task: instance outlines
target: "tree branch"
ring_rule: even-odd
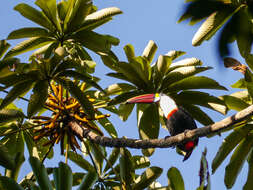
[[[232,126],[235,124],[240,122],[246,119],[253,114],[253,104],[245,109],[233,115],[211,125],[184,132],[177,135],[162,139],[154,139],[142,140],[138,139],[116,138],[111,138],[103,136],[100,136],[88,129],[84,128],[75,121],[70,121],[68,124],[78,137],[80,139],[86,138],[92,142],[104,146],[113,147],[117,147],[142,148],[142,149],[149,148],[165,148],[170,147],[195,138],[204,137],[208,135],[213,134]]]

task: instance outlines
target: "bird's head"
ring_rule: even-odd
[[[132,98],[127,100],[126,103],[159,103],[160,106],[162,110],[165,117],[167,118],[173,114],[177,109],[178,108],[174,100],[165,94],[161,93],[156,93],[154,94],[146,94],[138,96]]]

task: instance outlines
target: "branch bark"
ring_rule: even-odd
[[[193,139],[213,134],[232,126],[235,124],[240,122],[246,119],[253,114],[253,104],[247,108],[233,115],[215,123],[214,124],[181,133],[177,135],[162,139],[151,139],[145,140],[126,138],[111,138],[103,136],[100,136],[88,129],[84,128],[76,122],[74,121],[69,122],[69,126],[81,140],[85,138],[89,140],[94,143],[104,146],[113,147],[125,147],[141,149],[150,148],[166,148],[177,145],[183,142]]]

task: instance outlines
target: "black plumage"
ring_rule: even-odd
[[[198,128],[194,120],[190,114],[182,107],[179,107],[177,111],[174,113],[173,113],[171,117],[167,119],[167,121],[166,125],[171,136],[174,136],[181,133],[185,132],[185,130],[190,130]],[[186,154],[184,158],[184,160],[188,159],[192,152],[194,147],[197,146],[198,142],[198,139],[196,139],[192,141],[194,145],[193,147],[189,149],[186,144],[189,142],[187,142],[183,143],[176,146],[181,150],[182,150],[187,153]]]

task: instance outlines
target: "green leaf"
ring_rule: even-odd
[[[163,89],[170,85],[172,85],[174,83],[187,78],[194,75],[207,70],[211,69],[211,67],[202,67],[188,66],[186,67],[181,67],[174,70],[168,73],[165,78],[164,78],[162,82],[162,86],[161,89]]]
[[[0,111],[0,124],[8,122],[15,120],[20,120],[24,119],[25,115],[23,114],[24,113],[16,109],[3,109],[1,110]]]
[[[175,62],[173,62],[170,66],[169,71],[170,71],[177,68],[181,67],[192,66],[201,66],[203,64],[202,61],[199,60],[199,59],[192,57],[194,58],[188,58]]]
[[[113,15],[121,14],[122,12],[119,8],[115,7],[108,7],[110,8],[105,8],[97,11],[93,13],[88,15],[85,19],[80,30],[85,30],[83,29],[89,30],[87,29],[92,30],[101,25],[111,20]]]
[[[167,56],[173,60],[174,60],[183,55],[187,53],[182,51],[180,51],[172,50],[168,52],[165,56]]]
[[[96,163],[97,171],[100,175],[101,174],[103,165],[104,157],[105,155],[103,147],[97,144],[91,143],[89,143],[92,153],[94,161],[95,165]]]
[[[144,82],[148,82],[143,73],[142,69],[137,69],[139,63],[134,63],[137,65],[127,63],[125,62],[118,62],[118,69],[120,73],[124,74],[128,81],[134,84],[138,87],[142,89],[146,87],[146,83]]]
[[[253,185],[253,152],[251,148],[251,151],[248,157],[248,173],[247,180],[244,186],[243,185],[243,190],[251,190],[251,189]]]
[[[32,50],[39,48],[48,44],[53,41],[51,38],[43,37],[32,37],[20,43],[14,47],[6,54],[5,58],[7,58],[15,56]]]
[[[132,184],[134,179],[134,171],[133,166],[131,153],[126,149],[124,148],[120,148],[120,175],[122,183],[128,188],[125,189],[129,189],[131,187],[130,184]]]
[[[49,32],[45,29],[41,28],[32,27],[30,28],[23,28],[16,30],[12,31],[8,36],[7,39],[18,39],[22,38],[39,37],[48,37],[50,36]]]
[[[157,46],[154,41],[150,40],[148,44],[144,50],[142,54],[142,57],[145,57],[149,62],[150,63],[151,63],[154,57],[156,51],[158,47]]]
[[[91,188],[97,180],[98,177],[96,172],[94,170],[93,172],[91,171],[87,173],[83,179],[80,185],[77,190],[86,190]]]
[[[237,45],[241,55],[245,58],[250,54],[251,50],[251,46],[253,41],[252,37],[252,33],[251,29],[252,27],[251,18],[251,14],[249,10],[245,8],[238,12],[237,16],[238,22],[239,22],[241,27],[237,33],[236,37]]]
[[[134,59],[135,55],[134,47],[130,44],[126,44],[128,45],[124,46],[124,51],[127,58],[130,63],[133,59]]]
[[[18,84],[13,87],[5,97],[2,102],[0,106],[0,109],[4,108],[6,106],[12,102],[17,98],[26,92],[30,89],[34,81],[31,81],[29,80]]]
[[[212,96],[207,93],[195,91],[183,91],[177,95],[175,99],[176,99],[176,101],[179,105],[182,104],[196,104],[202,106],[209,107],[207,108],[213,109],[210,105],[210,103],[213,103],[218,104],[225,107],[223,100],[220,99],[214,96]]]
[[[244,126],[234,130],[234,131],[223,140],[223,142],[215,156],[212,162],[212,173],[215,173],[216,169],[218,168],[228,155],[245,137],[253,128],[253,125],[247,124],[248,125],[244,125]]]
[[[118,135],[116,130],[114,126],[109,120],[109,119],[105,117],[106,118],[102,118],[97,121],[100,123],[100,124],[108,133],[112,138],[116,138]],[[96,111],[97,114],[102,115],[102,112]]]
[[[57,42],[51,42],[45,45],[33,52],[31,56],[30,57],[30,58],[34,56],[37,56],[41,54],[44,54],[44,58],[46,59],[50,57],[54,51],[59,46],[59,42],[55,41]]]
[[[251,132],[239,145],[235,150],[232,156],[231,157],[229,164],[226,166],[225,175],[225,179],[224,179],[226,187],[228,188],[232,188],[238,175],[242,168],[243,164],[246,159],[248,154],[252,147],[253,143],[253,135]]]
[[[76,186],[81,184],[82,180],[85,176],[85,173],[75,172],[77,173],[73,173],[73,186]]]
[[[54,28],[53,26],[45,15],[36,9],[32,7],[27,4],[23,3],[21,3],[14,7],[14,10],[18,11],[19,13],[28,19],[46,28],[50,30],[53,30]]]
[[[134,109],[134,104],[120,104],[118,114],[120,118],[122,121],[126,121],[131,113],[132,113],[133,107]]]
[[[14,134],[3,137],[0,141],[0,144],[3,144],[8,150],[9,155],[10,155],[14,158],[14,162],[15,166],[10,170],[6,170],[6,174],[5,175],[13,179],[17,180],[20,169],[25,159],[24,156],[24,142],[22,133],[14,133]],[[12,126],[12,130],[17,130],[18,128],[17,124],[13,124],[15,125],[10,125]]]
[[[86,83],[96,88],[101,91],[105,91],[89,76],[72,70],[66,70],[68,71],[64,71],[57,76],[66,76],[75,78],[77,80],[81,80]]]
[[[159,134],[160,124],[159,119],[159,115],[157,105],[153,104],[148,105],[138,104],[137,107],[137,121],[140,139],[157,139]],[[145,149],[147,150],[143,150],[143,154],[146,156],[150,156],[154,153],[154,149]]]
[[[212,89],[223,90],[227,90],[226,88],[220,85],[219,84],[219,83],[214,80],[207,77],[201,76],[193,76],[186,78],[174,83],[164,90],[164,92],[173,92],[182,90],[193,89]]]
[[[56,80],[67,89],[74,98],[78,100],[78,101],[81,105],[85,112],[92,118],[94,118],[95,112],[92,104],[81,90],[79,87],[70,80],[57,78]]]
[[[38,159],[34,157],[30,157],[29,160],[30,163],[35,176],[38,183],[41,189],[44,189],[53,190],[53,188],[52,186],[46,170],[44,166]]]
[[[231,94],[229,95],[237,98],[238,98],[244,101],[245,102],[250,103],[251,101],[251,97],[250,99],[249,92],[246,90],[242,91],[238,91]]]
[[[59,18],[56,4],[56,0],[46,0],[48,1],[42,0],[36,0],[35,3],[37,5],[41,8],[43,12],[55,27],[60,33],[62,31]]]
[[[36,83],[33,89],[33,93],[30,98],[27,110],[27,114],[29,118],[38,112],[43,106],[47,98],[48,94],[48,81],[44,80],[41,80]]]
[[[120,148],[114,148],[111,153],[107,161],[103,172],[105,173],[107,171],[112,167],[113,167],[113,166],[118,159],[120,154]]]
[[[120,73],[108,73],[105,75],[112,77],[122,80],[129,81],[128,76],[127,78],[124,74]]]
[[[72,32],[78,30],[76,29],[80,29],[85,18],[90,12],[92,8],[92,2],[87,0],[78,0],[74,2],[76,3],[71,3],[75,1],[73,1],[69,3],[67,15],[65,18],[64,23],[64,31],[68,32]]]
[[[157,66],[157,70],[161,78],[164,77],[164,76],[167,72],[172,62],[172,59],[170,57],[162,55],[161,54],[158,58],[156,65]]]
[[[5,190],[3,189],[16,190],[24,190],[17,182],[10,178],[5,176],[0,176],[0,189],[1,189]]]
[[[25,82],[29,80],[33,80],[34,81],[38,79],[38,72],[36,69],[34,72],[34,70],[24,74],[19,74],[11,72],[6,75],[2,77],[0,77],[0,83],[5,85],[5,88],[9,88],[8,87],[17,85],[17,84]]]
[[[203,125],[205,125],[203,126],[209,125],[214,123],[212,119],[203,111],[198,107],[194,105],[188,104],[184,104],[182,105],[191,115],[191,116]]]
[[[139,130],[140,138],[143,139],[154,139],[158,138],[159,132],[159,115],[157,105],[153,104],[148,105],[138,104],[137,107],[138,116],[137,117],[137,122]]]
[[[145,189],[147,187],[153,182],[160,176],[162,172],[162,168],[156,167],[152,167],[148,168],[142,173],[140,181],[134,184],[132,188],[134,190]]]
[[[180,175],[180,171],[177,168],[173,167],[172,167],[168,170],[167,175],[169,181],[169,185],[170,185],[172,190],[183,190],[185,189],[184,184],[184,183],[181,173]]]
[[[247,86],[246,82],[244,78],[240,79],[235,83],[232,85],[231,86],[232,88],[236,88],[245,89],[247,88]]]
[[[227,95],[221,97],[224,101],[228,108],[231,109],[238,111],[240,111],[248,107],[249,105],[249,104],[242,100],[236,97],[231,96]]]
[[[7,146],[6,148],[4,145],[0,144],[0,165],[8,169],[14,169],[15,165],[14,161],[14,157],[10,154],[8,152]]]
[[[253,97],[253,84],[252,83],[253,81],[249,82],[246,82],[247,86],[248,94],[249,92],[250,97]]]
[[[81,43],[82,45],[91,50],[99,54],[104,53],[108,53],[110,50],[112,45],[118,45],[119,43],[119,39],[109,35],[102,35],[92,31],[85,31],[87,30],[78,32],[77,33],[72,35],[74,39]]]
[[[151,77],[151,68],[150,63],[145,57],[137,56],[139,57],[135,57],[129,64],[136,72],[137,73],[138,73],[139,78],[146,83],[149,84]]]
[[[117,64],[119,61],[116,55],[111,51],[110,51],[106,54],[104,54],[100,55],[103,62],[105,66],[106,66],[115,71],[117,71]]]
[[[49,141],[46,137],[41,138],[38,142],[34,142],[33,136],[35,135],[31,130],[29,131],[27,130],[22,133],[24,133],[24,137],[27,148],[30,156],[32,156],[38,158],[41,162],[47,152],[49,151],[49,148],[46,146],[43,145]],[[51,149],[47,156],[47,158],[52,158],[54,154],[53,149]],[[24,125],[24,127],[31,127],[31,125]]]
[[[150,159],[149,161],[148,157],[144,156],[139,156],[137,155],[132,157],[134,166],[133,165],[134,169],[140,169],[145,168],[150,166]]]
[[[80,167],[85,170],[91,172],[95,171],[94,167],[86,160],[80,155],[76,153],[69,151],[68,154],[68,158]]]
[[[8,59],[4,59],[0,61],[0,72],[4,72],[3,69],[9,70],[7,71],[10,72],[11,72],[9,68],[13,68],[11,67],[19,65],[20,60],[16,58],[6,58]]]
[[[64,21],[65,18],[69,7],[70,1],[60,1],[62,2],[58,2],[57,5],[58,14],[61,21]]]
[[[9,42],[8,44],[6,40],[0,40],[0,57],[1,59],[10,46]]]
[[[193,46],[197,46],[201,44],[204,40],[209,40],[219,29],[223,24],[237,12],[242,8],[246,6],[244,5],[242,5],[235,9],[231,9],[231,7],[217,11],[210,15],[206,20],[201,26],[195,34],[192,40],[192,44]]]
[[[72,185],[73,177],[71,168],[66,164],[62,162],[60,162],[58,168],[54,168],[54,173],[53,171],[54,176],[54,180],[56,188],[56,190],[70,190],[72,189]]]
[[[114,95],[118,95],[124,92],[129,92],[127,91],[134,90],[135,88],[135,87],[129,84],[125,83],[117,83],[113,84],[109,86],[104,90],[106,94],[106,96]]]

